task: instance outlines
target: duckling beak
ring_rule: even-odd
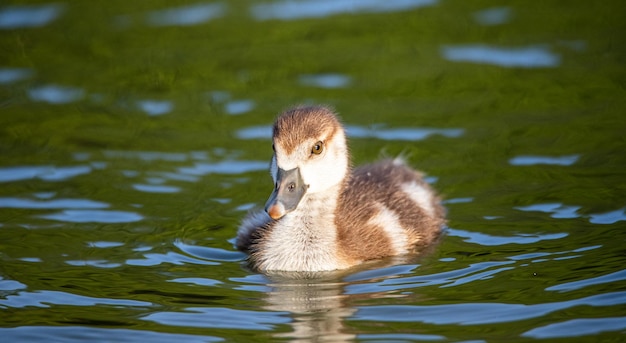
[[[301,176],[299,168],[296,168],[286,171],[278,167],[278,170],[275,189],[270,196],[265,206],[265,210],[270,216],[272,218],[276,220],[295,209],[306,192],[307,188]]]

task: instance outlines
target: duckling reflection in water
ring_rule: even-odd
[[[352,169],[344,129],[331,109],[320,106],[293,108],[279,115],[273,126],[273,155],[270,166],[270,172],[274,182],[274,189],[262,211],[250,213],[243,221],[237,233],[236,246],[249,254],[248,258],[252,266],[263,271],[328,271],[347,268],[369,260],[418,252],[432,244],[438,237],[445,222],[443,208],[438,197],[418,172],[410,168],[400,159],[389,159]]]

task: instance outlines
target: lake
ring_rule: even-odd
[[[137,2],[113,1],[3,2],[0,6],[0,309],[0,337],[7,342],[259,342],[276,341],[442,342],[621,341],[626,339],[626,8],[623,1],[524,1],[362,0],[167,1]],[[307,277],[286,273],[266,275],[250,270],[233,245],[237,227],[248,211],[263,205],[273,188],[267,165],[271,156],[270,126],[277,113],[295,104],[325,104],[335,107],[346,126],[355,166],[386,156],[404,156],[442,195],[448,218],[445,238],[425,254],[374,261],[348,270]]]

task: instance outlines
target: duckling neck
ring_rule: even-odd
[[[318,237],[325,233],[335,238],[336,230],[334,219],[339,197],[342,188],[338,185],[322,192],[313,194],[309,194],[292,214],[295,220],[296,225],[302,226],[302,231]]]
[[[264,257],[263,269],[278,270],[333,270],[341,267],[337,258],[337,229],[335,223],[335,211],[343,184],[343,182],[322,192],[307,194],[295,210],[289,213],[277,222],[268,242],[267,253]]]

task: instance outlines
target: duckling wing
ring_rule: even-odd
[[[335,218],[338,230],[338,240],[346,255],[360,260],[364,260],[412,252],[430,244],[439,236],[444,222],[444,211],[439,198],[432,189],[423,179],[421,174],[405,165],[401,160],[386,160],[356,168],[341,195]]]

